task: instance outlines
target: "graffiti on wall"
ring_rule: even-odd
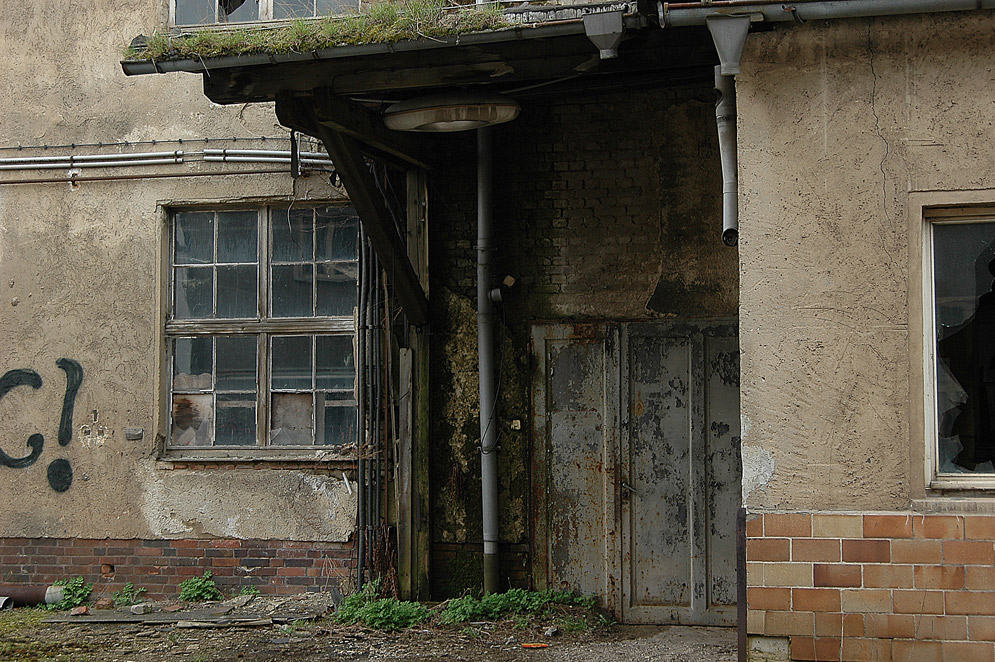
[[[57,440],[60,446],[67,446],[72,441],[72,422],[76,396],[83,380],[83,371],[80,363],[72,359],[60,358],[55,363],[66,374],[66,385],[62,407]],[[30,467],[40,458],[44,447],[44,436],[38,432],[29,436],[26,444],[30,452],[22,457],[11,457],[0,447],[0,466],[18,469]],[[36,390],[42,387],[42,379],[38,373],[30,369],[13,369],[0,376],[0,401],[11,390],[20,386],[28,386]],[[57,492],[65,492],[71,486],[73,477],[72,467],[68,459],[60,458],[52,461],[47,468],[47,476],[50,487]]]

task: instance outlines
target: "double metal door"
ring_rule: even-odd
[[[735,321],[660,324],[537,325],[533,329],[533,350],[537,367],[533,398],[535,500],[535,568],[539,584],[594,594],[625,623],[735,624],[735,518],[740,502],[739,363]]]

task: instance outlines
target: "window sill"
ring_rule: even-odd
[[[995,514],[995,486],[991,486],[984,490],[979,489],[971,490],[960,487],[955,490],[930,488],[928,496],[922,499],[912,499],[911,510],[916,513],[929,514],[974,514],[991,515]]]
[[[227,465],[261,463],[318,464],[338,463],[355,464],[357,457],[356,446],[350,445],[331,449],[301,449],[293,450],[257,448],[247,449],[235,449],[220,451],[215,448],[198,450],[190,449],[180,449],[166,450],[157,458],[160,468],[169,469],[179,468],[177,464],[192,465]]]

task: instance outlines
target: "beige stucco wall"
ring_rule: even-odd
[[[751,509],[897,509],[923,493],[921,290],[921,207],[932,199],[952,203],[995,200],[995,144],[992,137],[995,67],[990,57],[995,20],[992,12],[973,12],[784,25],[769,33],[750,34],[738,82],[739,131],[742,384],[744,491]]]
[[[327,199],[342,196],[316,176],[298,181],[295,189],[288,175],[222,175],[238,167],[197,164],[109,171],[85,170],[80,176],[215,172],[216,176],[82,183],[75,190],[67,184],[0,185],[0,372],[29,368],[42,376],[42,388],[15,387],[0,400],[0,449],[14,458],[27,455],[26,439],[37,432],[46,438],[40,459],[27,468],[0,467],[0,536],[156,537],[194,535],[273,539],[346,540],[354,528],[355,498],[341,478],[292,469],[167,470],[156,462],[156,436],[163,432],[162,394],[161,263],[165,225],[162,203],[262,199]],[[109,152],[120,148],[38,149],[44,145],[285,135],[269,106],[217,107],[202,96],[200,76],[178,74],[126,78],[118,63],[123,47],[138,33],[150,34],[166,17],[165,1],[136,3],[111,0],[77,3],[38,0],[24,3],[0,3],[0,114],[3,130],[0,147],[25,145],[23,152],[0,151],[0,157]],[[57,439],[66,376],[55,364],[60,357],[79,361],[85,374],[75,405],[72,442],[61,448]],[[68,458],[75,476],[71,487],[61,495],[50,488],[45,472],[53,459]],[[0,183],[15,178],[66,176],[64,171],[0,172]],[[289,149],[289,143],[241,141],[217,146]],[[137,150],[202,149],[203,143],[169,144]],[[144,428],[143,440],[126,441],[124,428]],[[84,434],[95,413],[103,435]],[[244,168],[273,170],[273,164],[251,164]]]

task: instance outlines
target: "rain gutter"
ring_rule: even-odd
[[[176,72],[205,73],[219,69],[290,63],[296,63],[442,49],[459,46],[468,46],[538,39],[542,39],[585,34],[583,16],[553,21],[537,25],[522,25],[491,31],[453,36],[442,39],[418,39],[386,44],[349,45],[303,53],[243,55],[208,58],[189,58],[158,61],[154,60],[122,60],[121,65],[125,75],[138,75]],[[648,28],[649,22],[645,16],[629,13],[622,18],[626,29]],[[604,6],[604,12],[613,9],[612,5]]]

